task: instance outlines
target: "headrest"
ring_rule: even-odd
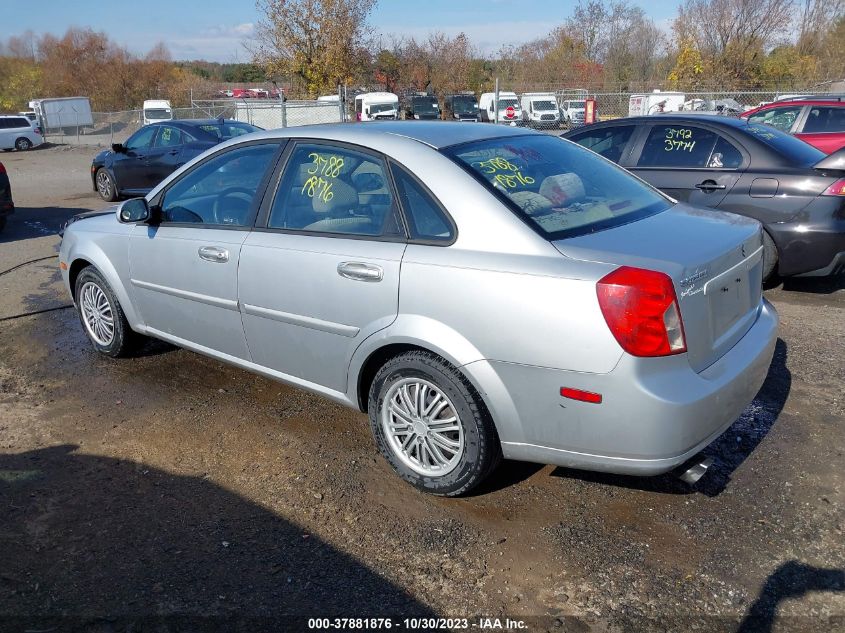
[[[565,173],[547,177],[543,181],[539,190],[540,194],[552,202],[553,206],[560,207],[567,206],[585,197],[586,193],[583,183],[579,176],[573,173]]]
[[[317,191],[312,199],[312,207],[315,213],[327,213],[344,212],[357,209],[359,205],[359,201],[357,193],[350,185],[338,179],[328,179],[331,184],[331,197],[327,202]]]

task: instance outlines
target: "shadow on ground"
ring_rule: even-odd
[[[787,345],[782,339],[778,339],[773,358],[766,380],[754,400],[732,426],[703,451],[704,456],[713,457],[714,463],[700,481],[692,487],[679,480],[675,471],[654,477],[637,477],[559,468],[552,471],[554,476],[572,478],[619,487],[668,494],[690,494],[698,492],[710,496],[717,496],[727,487],[734,472],[748,458],[767,435],[782,411],[791,389],[792,379],[787,364]]]
[[[91,212],[86,208],[60,207],[50,206],[52,207],[16,207],[15,213],[8,217],[6,227],[0,235],[0,244],[58,234],[67,220],[78,213]]]
[[[305,630],[305,617],[432,616],[430,610],[393,583],[288,520],[201,477],[175,475],[138,463],[78,453],[76,446],[64,445],[13,455],[0,455],[0,623],[17,625],[20,630],[88,630],[101,624],[112,630],[145,630],[158,622],[171,630]]]
[[[782,287],[784,291],[809,293],[818,294],[831,294],[841,290],[845,289],[845,274],[823,277],[798,277],[786,278],[782,280]]]
[[[790,561],[781,565],[769,576],[761,589],[760,593],[738,628],[736,633],[768,633],[772,631],[777,618],[777,609],[779,604],[786,599],[799,599],[811,592],[845,592],[845,570],[841,569],[820,568],[794,561]],[[813,630],[826,630],[820,622],[813,622]]]

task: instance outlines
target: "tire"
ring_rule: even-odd
[[[114,358],[129,356],[139,347],[143,340],[142,336],[132,331],[114,292],[101,274],[92,265],[80,271],[75,283],[75,297],[78,314],[84,330],[96,350],[100,353]],[[94,317],[99,314],[99,320]]]
[[[105,168],[100,168],[96,173],[95,180],[97,191],[101,198],[108,202],[113,202],[118,200],[118,194],[116,184],[113,178]]]
[[[772,279],[776,273],[778,261],[778,253],[776,245],[768,232],[764,230],[762,234],[764,251],[763,254],[763,273],[762,277],[764,283]]]
[[[19,151],[26,151],[32,148],[33,146],[32,142],[28,138],[24,137],[19,137],[15,142],[15,149]]]
[[[493,421],[477,392],[460,372],[441,358],[429,352],[413,351],[391,358],[377,373],[369,391],[368,408],[371,428],[378,449],[400,477],[423,492],[449,497],[465,494],[480,483],[495,469],[501,458],[501,449]],[[420,396],[424,407],[432,407],[424,416],[418,416],[414,404]]]

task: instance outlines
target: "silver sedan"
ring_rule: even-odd
[[[494,469],[501,457],[619,473],[655,475],[685,463],[723,432],[752,400],[766,376],[776,340],[777,315],[761,294],[762,246],[760,225],[752,220],[678,204],[606,160],[568,141],[521,129],[433,122],[303,127],[248,135],[214,148],[171,175],[145,198],[129,200],[106,213],[72,222],[65,231],[60,256],[62,275],[89,338],[99,353],[125,356],[150,336],[318,393],[368,413],[377,447],[401,477],[426,492],[454,496],[472,489]]]

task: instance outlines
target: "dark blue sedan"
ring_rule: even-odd
[[[92,186],[105,201],[114,201],[123,196],[144,196],[168,175],[184,164],[214,145],[234,137],[261,130],[257,127],[243,122],[223,119],[201,120],[170,120],[144,126],[135,133],[123,144],[114,144],[110,150],[105,150],[94,157],[91,168]]]

